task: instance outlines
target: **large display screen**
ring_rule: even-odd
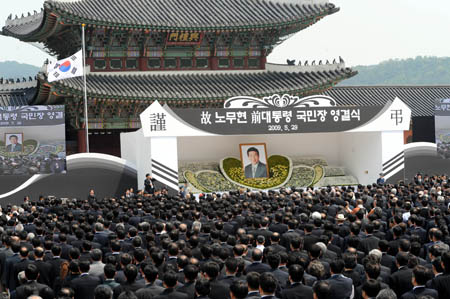
[[[0,175],[22,175],[45,174],[60,174],[66,172],[65,117],[64,105],[56,105],[54,106],[22,106],[0,107]]]
[[[441,99],[436,101],[435,110],[435,130],[437,150],[439,156],[445,159],[450,159],[450,99]]]

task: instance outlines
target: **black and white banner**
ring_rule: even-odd
[[[196,136],[229,135],[280,134],[304,133],[398,131],[410,129],[411,110],[398,98],[384,106],[375,106],[371,107],[359,106],[346,107],[342,106],[336,106],[336,102],[331,98],[323,96],[314,96],[301,99],[287,95],[276,95],[262,99],[243,97],[233,98],[225,102],[225,108],[170,109],[167,105],[163,107],[156,101],[140,115],[145,137],[168,136]]]

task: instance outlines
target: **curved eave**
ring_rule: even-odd
[[[268,20],[265,22],[234,25],[207,25],[189,26],[179,25],[141,24],[121,22],[111,22],[101,19],[92,19],[74,14],[56,7],[52,2],[45,2],[44,9],[41,13],[25,17],[14,19],[8,19],[5,26],[3,27],[2,34],[6,36],[11,36],[27,42],[42,42],[68,26],[78,26],[85,23],[88,27],[110,28],[128,30],[145,30],[165,32],[176,31],[192,31],[213,32],[228,31],[226,32],[239,31],[258,31],[276,29],[288,29],[287,34],[298,31],[313,24],[328,15],[338,12],[339,8],[331,4],[318,6],[314,5],[314,11],[307,14],[295,17],[278,22],[271,22]]]
[[[112,76],[102,75],[88,75],[88,96],[90,100],[120,100],[151,101],[156,99],[162,101],[222,101],[234,96],[245,95],[259,97],[267,96],[277,93],[285,93],[299,95],[307,95],[322,92],[334,86],[341,81],[353,76],[358,73],[349,68],[326,71],[297,73],[289,72],[265,72],[266,75],[258,77],[260,73],[239,73],[231,76],[224,74],[219,74],[171,75],[141,75],[137,74],[127,78],[128,75],[116,75]],[[54,104],[59,97],[70,97],[83,98],[83,92],[80,78],[76,78],[54,82],[50,84],[44,82],[45,78],[43,74],[39,76],[42,85],[50,87],[52,92],[38,98],[36,104]],[[242,82],[248,83],[254,89],[249,89]],[[149,82],[153,82],[151,87],[147,86]],[[165,82],[172,84],[171,89]],[[266,82],[258,82],[260,79]]]
[[[64,27],[64,24],[60,22],[60,17],[52,11],[45,10],[41,12],[41,13],[19,19],[8,19],[5,25],[2,30],[2,35],[14,37],[22,41],[29,42],[41,42],[45,40],[49,37],[65,28]]]

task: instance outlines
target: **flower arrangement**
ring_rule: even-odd
[[[226,158],[221,161],[221,169],[225,177],[238,185],[258,189],[268,189],[283,186],[290,177],[291,167],[292,164],[288,158],[280,155],[274,155],[268,158],[269,172],[269,178],[260,178],[250,179],[245,177],[242,167],[241,161],[235,158]]]

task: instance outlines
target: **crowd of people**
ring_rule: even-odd
[[[2,205],[0,220],[1,245],[0,252],[1,287],[4,295],[16,299],[238,299],[329,299],[378,298],[382,299],[437,298],[450,298],[450,234],[450,183],[447,176],[417,176],[413,183],[392,185],[385,184],[351,187],[330,187],[318,189],[284,189],[266,192],[242,191],[203,195],[198,200],[186,191],[174,197],[153,188],[151,194],[129,190],[122,198],[101,198],[92,190],[85,199],[63,199],[42,197],[35,201],[27,197],[21,206]]]

